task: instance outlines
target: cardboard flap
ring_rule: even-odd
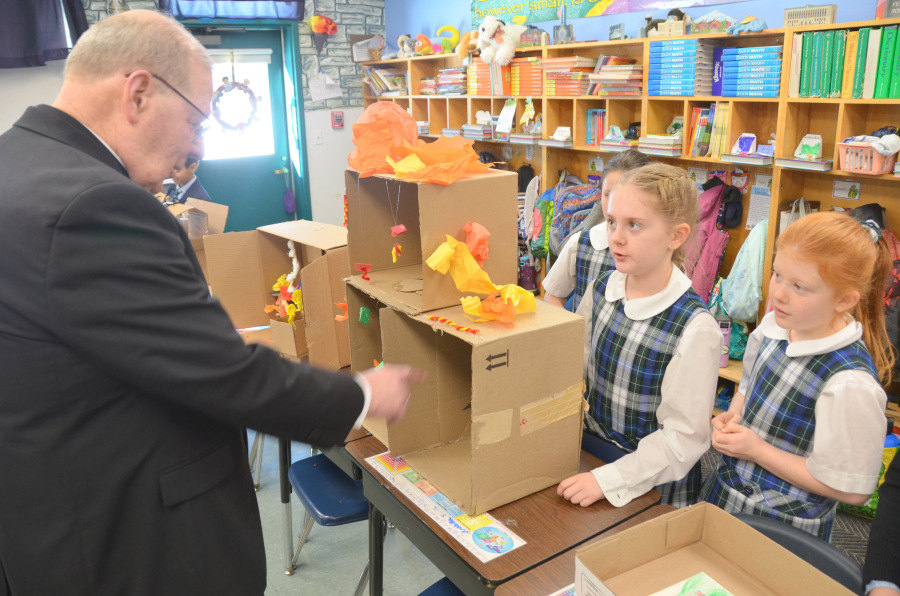
[[[347,247],[343,246],[326,252],[325,256],[328,266],[330,290],[335,302],[347,302],[345,278],[350,277],[350,269],[349,265]],[[349,331],[349,319],[345,321],[335,321],[334,326],[337,345],[339,366],[343,367],[351,365]],[[356,312],[348,311],[350,318],[359,318],[358,309]]]
[[[208,215],[208,226],[209,234],[220,234],[224,232],[229,208],[228,206],[192,198],[188,198],[185,202],[186,205],[196,208]]]
[[[317,248],[324,251],[347,245],[347,231],[345,227],[304,220],[296,220],[259,227],[257,230]]]
[[[209,283],[213,290],[213,295],[219,299],[236,328],[268,326],[269,317],[264,311],[269,297],[265,291],[266,283],[261,272],[259,246],[257,240],[257,231],[207,235],[203,237],[207,268],[209,272]]]
[[[300,273],[304,307],[305,332],[310,364],[324,368],[335,370],[340,368],[334,320],[336,308],[333,298],[329,281],[329,271],[327,258],[323,257],[314,261],[302,269]]]
[[[201,213],[203,211],[199,209],[186,204],[174,204],[166,207],[170,213],[177,217],[179,215],[186,212],[193,211]]]

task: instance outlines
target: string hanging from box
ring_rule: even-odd
[[[402,186],[398,181],[398,194],[395,206],[391,201],[388,180],[385,178],[386,190],[386,194],[394,225],[391,228],[392,237],[396,237],[407,231],[404,225],[398,224],[399,210]],[[392,262],[396,263],[398,258],[401,254],[402,247],[399,243],[395,243],[392,248],[391,252],[392,256]]]

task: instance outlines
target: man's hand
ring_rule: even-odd
[[[384,418],[391,424],[397,423],[405,416],[409,397],[414,386],[423,383],[427,377],[427,372],[405,365],[397,365],[385,364],[379,368],[371,369],[361,373],[372,389],[371,401],[367,415],[376,418]]]
[[[575,475],[562,481],[558,487],[558,495],[559,495],[575,504],[583,507],[587,507],[605,497],[603,492],[592,473],[588,472]]]

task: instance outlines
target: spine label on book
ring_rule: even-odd
[[[813,32],[803,32],[802,61],[800,79],[799,96],[802,98],[809,97],[812,65],[813,36]]]
[[[727,62],[744,62],[754,60],[762,60],[781,59],[781,53],[763,53],[761,54],[741,54],[723,55],[723,60]]]
[[[859,31],[848,32],[844,60],[844,71],[842,79],[841,92],[840,98],[852,98],[853,83],[855,78],[855,67],[858,49],[858,45]]]
[[[832,72],[832,65],[834,46],[834,31],[829,30],[824,32],[823,59],[822,74],[822,78],[820,90],[820,97],[828,97],[830,93]]]
[[[723,48],[726,55],[743,54],[770,53],[777,53],[782,51],[782,46],[762,46],[758,47],[747,47],[735,48],[731,47],[727,48]]]
[[[899,39],[895,45],[895,49],[889,86],[889,98],[900,98],[900,41]]]
[[[832,65],[831,83],[829,93],[829,97],[835,98],[840,97],[843,77],[844,63],[844,57],[846,49],[847,30],[840,30],[835,32]]]
[[[772,66],[754,67],[750,66],[730,67],[726,66],[724,70],[725,74],[732,73],[763,73],[780,74],[781,70],[781,66]]]
[[[868,52],[868,43],[871,29],[866,27],[859,30],[859,37],[857,45],[857,51],[854,75],[853,79],[852,98],[861,98],[863,93],[863,87],[865,76],[867,52]]]
[[[779,95],[778,91],[746,91],[742,89],[737,91],[723,91],[723,96],[730,97],[771,97],[773,98]]]
[[[874,98],[880,99],[884,99],[889,97],[890,80],[892,75],[893,67],[893,62],[897,40],[897,26],[891,26],[883,28],[880,54],[874,92]]]
[[[813,38],[813,50],[811,62],[809,97],[813,98],[820,97],[820,93],[822,80],[823,53],[824,41],[824,33],[820,31],[814,33]]]

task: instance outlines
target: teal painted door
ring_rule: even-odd
[[[295,215],[285,212],[284,193],[291,177],[273,173],[285,167],[292,168],[288,146],[289,140],[286,109],[282,41],[279,30],[248,31],[244,32],[217,32],[221,37],[221,45],[209,47],[214,53],[213,88],[223,85],[222,77],[227,76],[239,82],[248,81],[247,87],[257,99],[257,120],[249,122],[243,130],[230,130],[214,119],[206,138],[206,156],[197,170],[198,178],[214,202],[230,206],[225,232],[253,230],[261,226],[293,219]],[[222,121],[231,128],[248,121],[250,94],[234,89],[223,94],[219,104]],[[241,53],[240,50],[270,50],[269,55],[263,52]],[[233,61],[228,50],[235,50]],[[271,60],[266,65],[260,58]]]

